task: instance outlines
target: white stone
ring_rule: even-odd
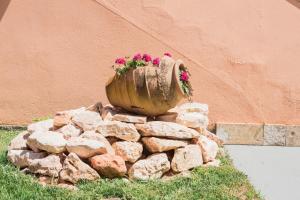
[[[195,112],[189,112],[185,113],[180,113],[176,118],[176,123],[181,124],[188,127],[193,128],[207,128],[209,121],[207,116],[203,114]]]
[[[142,136],[149,136],[164,137],[174,139],[189,139],[198,137],[200,135],[197,131],[190,128],[188,128],[182,125],[171,122],[153,121],[152,122],[148,122],[145,124],[137,124],[135,125],[137,129],[141,132]]]
[[[218,137],[217,135],[207,130],[204,130],[203,133],[203,135],[207,137],[211,140],[215,141],[218,145],[218,146],[222,146],[224,144],[223,140]]]
[[[101,113],[101,118],[102,116],[103,120],[108,121],[112,120],[113,115],[114,115],[120,112],[120,110],[116,108],[109,104],[107,105],[106,105],[102,108]]]
[[[64,126],[57,130],[57,132],[61,133],[66,140],[67,138],[67,140],[73,137],[77,137],[80,136],[81,132],[81,130],[77,128],[73,125],[72,124],[68,124]]]
[[[137,161],[142,155],[143,148],[142,144],[141,144],[137,142],[123,141],[118,141],[120,142],[115,142],[112,146],[114,149],[117,155],[121,157],[126,161],[133,163]]]
[[[170,163],[166,154],[164,153],[160,153],[158,154],[154,154],[145,159],[137,161],[137,162],[133,164],[128,173],[130,178],[131,179],[144,180],[148,180],[161,178],[162,175],[166,172],[170,170]]]
[[[79,138],[71,138],[67,143],[66,147],[69,153],[76,153],[79,157],[84,158],[89,158],[93,156],[99,154],[103,154],[108,152],[104,143],[96,140],[93,140],[85,138],[77,137]]]
[[[32,151],[26,150],[9,150],[7,156],[8,160],[14,165],[18,167],[23,168],[29,166],[32,162],[33,160],[43,158],[47,156],[47,154],[46,152],[42,152],[38,153]]]
[[[146,116],[142,116],[127,114],[116,114],[112,116],[111,120],[118,121],[126,122],[131,123],[145,123],[147,122],[147,118]]]
[[[31,125],[28,125],[27,129],[29,133],[38,132],[42,132],[51,130],[52,127],[53,129],[53,119],[49,119],[47,120],[46,120],[30,124]]]
[[[50,131],[47,131],[43,132],[35,132],[29,136],[27,140],[27,144],[31,147],[32,147],[49,152],[50,153],[60,153],[65,151],[66,140],[64,138],[62,134],[55,132]]]
[[[98,132],[104,136],[106,137],[109,136],[113,136],[119,138],[123,140],[130,141],[138,141],[140,137],[140,135],[133,124],[126,123],[117,121],[102,121],[99,125],[97,129],[97,133]]]
[[[60,179],[65,180],[63,181],[68,181],[72,183],[76,183],[80,180],[95,180],[100,178],[99,174],[93,169],[88,165],[82,161],[80,159],[75,153],[70,153],[64,161],[63,165],[63,169],[60,172]]]
[[[210,161],[204,164],[203,167],[219,167],[221,163],[222,162],[218,159],[217,159]]]
[[[27,144],[27,140],[29,136],[30,135],[28,131],[24,131],[22,132],[15,137],[10,143],[8,147],[8,150],[26,150],[28,149]]]
[[[166,139],[162,138],[150,137],[144,137],[143,136],[142,141],[144,145],[147,149],[149,151],[152,153],[168,151],[171,150],[188,145],[188,143],[187,141],[179,140]]]
[[[58,177],[60,172],[62,168],[61,159],[58,155],[52,154],[44,158],[34,160],[28,167],[28,168],[32,173],[44,175],[54,177]]]
[[[207,104],[203,104],[195,102],[190,102],[192,103],[185,103],[181,105],[177,108],[178,112],[182,113],[183,112],[196,112],[201,113],[205,115],[208,115],[208,106]]]
[[[110,143],[104,136],[100,134],[95,132],[96,131],[87,131],[80,135],[82,136],[79,137],[93,140],[101,141],[100,142],[104,143],[108,154],[116,155],[115,154],[115,152]]]
[[[217,143],[214,141],[210,139],[203,135],[200,135],[199,138],[195,139],[193,139],[193,143],[196,144],[198,144],[200,146],[202,153],[203,160],[205,163],[211,161],[215,160],[216,157],[219,149]]]
[[[74,117],[72,117],[72,122],[82,129],[82,130],[86,131],[91,130],[95,130],[100,122],[102,121],[102,119],[99,113],[91,111],[83,111],[74,115]]]
[[[182,148],[179,148],[175,150],[174,156],[171,163],[171,167],[173,171],[178,172],[186,171],[187,170],[203,165],[202,153],[200,148],[199,145],[193,144],[189,145],[188,145]]]
[[[285,146],[286,144],[286,138],[287,126],[283,125],[281,125],[265,124],[263,130],[264,128],[264,133],[263,135],[264,139],[263,143],[264,145],[281,146]]]

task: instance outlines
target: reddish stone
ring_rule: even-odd
[[[107,177],[112,178],[117,177],[121,177],[125,175],[127,171],[127,169],[125,163],[125,162],[122,157],[114,155],[108,154],[101,154],[103,155],[98,155],[93,157],[90,159],[91,163],[91,166],[101,174]]]

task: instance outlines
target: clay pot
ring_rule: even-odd
[[[163,114],[178,104],[183,98],[187,97],[182,90],[179,76],[180,68],[184,66],[181,60],[176,61],[169,57],[165,56],[161,59],[159,67],[150,65],[129,70],[129,71],[122,75],[116,75],[110,79],[106,85],[106,93],[109,101],[113,106],[120,107],[128,111],[149,116],[155,116]]]

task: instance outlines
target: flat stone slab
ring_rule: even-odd
[[[300,125],[283,125],[273,124],[269,124],[264,126],[264,145],[281,146],[300,146]]]
[[[231,123],[233,124],[217,123],[217,135],[223,140],[225,144],[243,144],[256,145],[277,146],[300,146],[300,125],[294,125],[272,124],[261,124]]]
[[[264,140],[263,139],[263,134],[264,128],[263,124],[245,124],[231,123],[233,124],[218,123],[217,126],[217,136],[224,141],[225,144],[248,144],[259,145],[263,145]]]

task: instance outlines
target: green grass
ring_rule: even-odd
[[[236,170],[228,157],[221,158],[222,163],[220,168],[198,168],[194,170],[191,178],[178,178],[172,181],[164,182],[160,181],[138,182],[131,182],[127,183],[121,179],[117,179],[113,180],[103,179],[93,182],[82,182],[77,185],[79,191],[70,191],[54,187],[42,187],[36,181],[36,179],[28,175],[25,175],[9,163],[6,158],[6,148],[10,140],[19,133],[15,131],[6,131],[0,130],[0,199],[10,200],[14,199],[18,200],[43,199],[97,199],[118,197],[122,199],[138,199],[145,200],[149,199],[158,200],[164,199],[169,200],[195,200],[202,199],[209,200],[232,199],[261,199],[260,195],[252,187],[244,174]]]

